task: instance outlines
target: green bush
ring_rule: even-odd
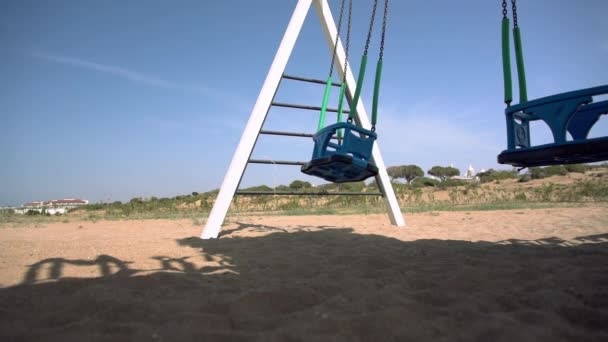
[[[522,192],[523,193],[517,193],[514,197],[515,200],[520,201],[526,201],[527,199],[527,198],[526,194]]]
[[[561,175],[567,175],[568,172],[566,168],[562,165],[555,165],[551,166],[548,166],[544,168],[545,171],[548,176]]]
[[[280,185],[274,189],[276,189],[276,191],[280,191],[282,192],[287,191],[291,191],[292,189],[288,186],[284,185]]]
[[[297,180],[296,180],[291,183],[290,182],[289,188],[293,189],[294,190],[300,190],[310,188],[312,187],[311,183],[305,181]]]
[[[499,180],[508,179],[513,179],[517,178],[517,171],[513,170],[497,170],[489,169],[488,171],[482,172],[477,175],[479,178],[481,183],[486,183]]]
[[[453,179],[448,178],[441,182],[440,182],[438,186],[442,189],[444,189],[450,187],[464,186],[468,184],[469,183],[461,180]]]
[[[266,185],[261,185],[259,186],[250,187],[243,190],[247,191],[272,191],[274,190],[270,187]]]
[[[567,175],[568,171],[564,166],[560,165],[552,165],[554,166],[540,167],[536,167],[530,168],[530,174],[532,179],[540,179],[557,175]]]
[[[527,174],[524,174],[520,176],[518,181],[524,183],[522,182],[527,182],[531,180],[532,179],[530,174],[526,173]]]
[[[574,173],[583,173],[587,170],[587,166],[584,164],[570,164],[564,166],[567,171],[567,172]]]
[[[531,167],[533,168],[529,168],[529,174],[531,179],[541,179],[547,177],[547,176],[543,168],[537,167]]]
[[[350,183],[343,183],[339,184],[338,189],[342,191],[353,192],[361,192],[365,187],[365,183],[363,182],[354,182]]]
[[[428,187],[435,187],[439,185],[440,181],[431,178],[425,177],[420,177],[413,180],[411,185],[415,188]]]

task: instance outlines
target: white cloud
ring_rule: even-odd
[[[79,58],[43,53],[31,53],[27,56],[51,62],[71,66],[111,75],[140,84],[153,87],[178,90],[201,94],[222,104],[231,110],[240,112],[249,109],[249,101],[246,101],[238,95],[233,93],[220,91],[203,86],[183,84],[170,81],[151,75],[142,73],[137,71],[116,66],[99,63]]]
[[[137,71],[110,65],[103,64],[81,59],[72,57],[47,54],[36,53],[29,56],[51,62],[87,69],[102,73],[110,74],[118,77],[149,86],[198,92],[211,96],[214,95],[212,90],[204,87],[185,85],[169,81],[153,76],[144,74]]]
[[[378,129],[380,146],[387,164],[418,164],[424,167],[429,167],[433,165],[446,165],[453,163],[462,169],[470,163],[479,168],[496,167],[496,155],[505,148],[506,144],[501,117],[498,112],[495,117],[489,117],[480,109],[459,110],[455,112],[453,108],[445,108],[430,101],[416,104],[401,112],[397,112],[389,108],[398,108],[398,106],[386,108],[380,112],[379,125]]]

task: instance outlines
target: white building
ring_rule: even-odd
[[[37,201],[29,202],[24,204],[19,208],[17,208],[13,211],[18,214],[26,214],[27,212],[34,211],[41,213],[47,213],[51,215],[65,214],[71,209],[85,205],[89,203],[89,201],[80,199],[69,198],[67,199],[62,199],[46,201]]]

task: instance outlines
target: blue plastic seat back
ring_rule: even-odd
[[[587,137],[592,128],[602,115],[608,114],[608,100],[607,100],[584,105],[578,110],[575,115],[571,117],[568,123],[567,128],[574,140],[582,140],[587,139]]]
[[[608,136],[593,138],[588,138],[589,133],[602,115],[608,114],[608,100],[602,100],[600,96],[608,94],[608,85],[604,85],[550,96],[511,106],[506,109],[508,147],[498,157],[498,162],[523,167],[594,162],[608,160]],[[530,136],[530,122],[540,120],[547,124],[553,134],[553,143],[532,146]],[[567,131],[572,136],[572,140],[567,140]]]
[[[584,141],[592,127],[598,120],[600,116],[607,113],[608,108],[607,101],[593,102],[593,97],[608,94],[608,85],[559,94],[526,102],[509,107],[505,111],[507,122],[508,146],[507,151],[515,151],[519,148],[531,148],[530,139],[529,121],[541,120],[545,122],[551,130],[555,145],[567,143],[566,132],[570,132],[574,140]]]
[[[359,127],[347,122],[341,122],[326,127],[321,130],[313,137],[315,144],[312,157],[313,160],[330,156],[336,154],[345,155],[349,155],[356,159],[366,161],[370,160],[374,142],[377,138],[376,132]],[[343,128],[343,141],[340,143],[332,142],[332,138],[335,138],[336,133]]]

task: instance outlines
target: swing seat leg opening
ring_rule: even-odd
[[[355,159],[349,155],[336,155],[315,159],[308,162],[302,166],[301,171],[306,174],[322,178],[330,182],[336,183],[355,182],[362,181],[370,177],[378,175],[378,168],[374,165]]]

